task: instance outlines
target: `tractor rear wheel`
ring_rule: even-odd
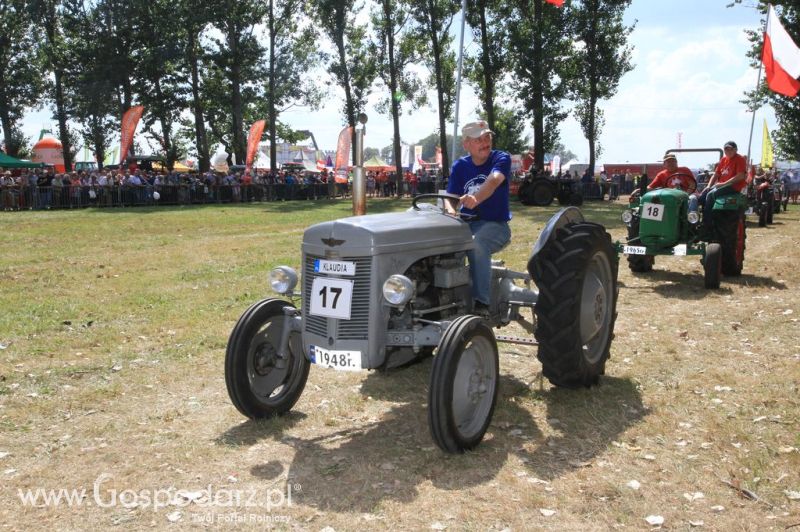
[[[609,235],[601,225],[585,222],[564,225],[556,233],[528,263],[528,271],[539,288],[539,296],[535,308],[537,326],[534,334],[539,343],[538,358],[542,364],[544,375],[553,385],[572,388],[595,385],[604,371],[610,350],[616,315],[618,261]]]
[[[745,219],[743,214],[737,211],[729,211],[727,212],[714,214],[717,231],[721,248],[722,258],[721,270],[723,275],[730,276],[738,276],[742,273],[746,243],[746,236]]]
[[[545,179],[540,179],[533,182],[529,194],[531,199],[531,203],[536,206],[548,206],[553,202],[554,196],[553,185]]]

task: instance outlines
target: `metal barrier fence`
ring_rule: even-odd
[[[329,199],[351,196],[350,184],[284,184],[210,185],[194,184],[128,186],[130,185],[41,187],[19,186],[0,186],[0,201],[3,210],[54,209],[65,209],[91,207],[119,207],[169,205],[191,205],[202,204]],[[417,193],[434,192],[438,184],[431,182],[418,184]],[[404,193],[410,193],[405,183]]]

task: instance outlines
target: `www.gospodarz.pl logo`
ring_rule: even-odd
[[[172,486],[164,488],[124,489],[120,490],[108,486],[108,482],[114,478],[111,474],[103,473],[94,481],[91,493],[85,488],[71,488],[48,489],[44,488],[26,489],[18,489],[18,497],[23,505],[37,507],[55,507],[59,506],[78,507],[96,506],[102,508],[150,509],[157,510],[170,507],[184,507],[194,505],[205,508],[256,508],[268,511],[292,506],[292,493],[301,489],[299,484],[286,483],[285,488],[249,489],[214,488],[210,483],[207,487],[198,490],[182,489]]]

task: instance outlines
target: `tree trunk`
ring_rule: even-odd
[[[228,41],[231,57],[230,71],[232,116],[232,126],[233,148],[237,164],[244,164],[246,159],[246,143],[243,132],[243,106],[241,92],[241,73],[239,56],[238,37],[238,28],[236,24],[231,21],[228,26]]]
[[[486,1],[481,1],[479,5],[481,40],[482,50],[481,59],[484,81],[484,100],[483,104],[486,112],[489,129],[496,131],[495,125],[494,104],[494,81],[491,57],[491,50],[489,44],[489,38],[487,32],[486,7]]]
[[[444,107],[444,90],[442,77],[440,56],[441,50],[436,28],[435,29],[432,19],[429,29],[431,36],[437,94],[440,144],[442,153],[442,175],[445,180],[449,177],[449,159],[447,147],[446,129]]]
[[[96,160],[98,165],[98,169],[102,169],[104,164],[106,152],[105,137],[102,122],[102,118],[95,115],[90,118],[90,122],[92,142]]]
[[[391,99],[391,109],[393,124],[393,146],[394,160],[396,172],[397,196],[402,198],[403,182],[403,173],[400,140],[399,116],[400,114],[399,103],[397,99],[397,81],[394,52],[394,25],[392,17],[392,10],[393,0],[383,0],[382,2],[384,11],[390,75],[389,84]]]
[[[357,159],[356,154],[356,134],[355,130],[356,122],[355,110],[350,83],[349,72],[346,61],[346,53],[344,41],[344,35],[342,31],[337,37],[336,44],[343,76],[342,83],[346,98],[345,107],[345,112],[348,124],[353,128],[352,139],[351,138],[353,163],[355,165]]]
[[[16,157],[18,153],[18,148],[12,139],[12,123],[10,115],[8,111],[8,105],[5,94],[0,90],[0,128],[2,128],[4,137],[3,140],[7,154],[13,157]],[[0,74],[0,87],[4,86],[4,82],[2,74]]]
[[[62,146],[65,168],[67,172],[72,171],[73,164],[72,157],[72,149],[67,124],[67,116],[65,106],[65,101],[62,79],[63,81],[63,73],[60,68],[54,68],[55,91],[56,116],[58,123],[59,131],[59,135]]]
[[[197,63],[197,34],[194,28],[191,28],[189,32],[189,46],[188,46],[191,77],[191,85],[196,143],[196,147],[198,155],[198,164],[200,172],[207,172],[210,168],[210,156],[203,114],[204,112],[200,95],[200,90],[199,73]]]
[[[543,113],[544,97],[541,89],[544,76],[544,71],[542,53],[543,46],[542,41],[542,36],[540,31],[534,31],[534,51],[532,59],[533,64],[534,86],[539,88],[535,89],[531,96],[533,100],[534,158],[534,167],[540,171],[544,168],[544,122]],[[534,28],[542,28],[543,10],[543,0],[533,0],[534,8]]]
[[[273,0],[269,0],[268,7],[269,48],[269,66],[268,81],[269,85],[268,89],[269,93],[268,100],[268,127],[270,147],[270,169],[274,175],[277,171],[277,145],[276,122],[277,114],[275,106],[275,63],[276,59],[275,50],[275,28],[274,5]]]

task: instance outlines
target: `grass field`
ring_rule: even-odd
[[[541,380],[533,347],[500,345],[501,382],[498,403],[486,440],[473,452],[454,457],[440,452],[428,435],[426,407],[430,361],[387,374],[337,372],[313,368],[305,391],[291,415],[269,422],[248,422],[230,405],[222,365],[228,334],[244,309],[269,294],[265,275],[275,264],[298,266],[302,231],[310,224],[349,215],[350,203],[306,202],[233,206],[1,213],[0,296],[0,529],[169,529],[220,528],[450,530],[567,530],[648,529],[661,518],[666,529],[800,530],[800,276],[800,207],[791,205],[768,229],[749,224],[744,275],[724,279],[721,290],[705,291],[698,258],[658,258],[652,274],[632,275],[622,258],[616,335],[605,375],[599,387],[575,391],[556,389]],[[526,208],[516,203],[512,244],[499,255],[514,269],[523,269],[533,242],[555,208]],[[588,219],[605,224],[615,240],[624,237],[620,203],[590,203],[583,208]],[[409,201],[370,200],[370,213],[407,208]],[[44,502],[45,495],[75,498]]]

